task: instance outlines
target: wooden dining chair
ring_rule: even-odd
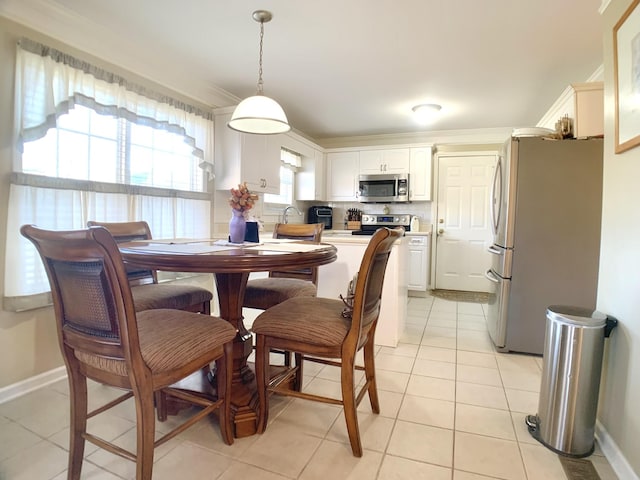
[[[275,270],[269,272],[268,278],[258,278],[249,280],[246,287],[243,307],[256,309],[265,310],[290,298],[301,296],[305,297],[316,296],[318,272],[317,267],[310,267],[301,269],[281,271]],[[310,241],[320,243],[324,227],[323,223],[307,224],[291,224],[277,223],[274,228],[273,239],[289,239]]]
[[[270,271],[268,278],[258,278],[249,280],[246,287],[243,307],[256,309],[265,310],[290,298],[299,297],[316,297],[317,289],[318,267],[310,267],[300,269],[283,271]],[[277,223],[274,228],[273,239],[289,239],[310,241],[320,243],[324,227],[323,223],[307,224],[293,224]],[[285,351],[275,350],[272,352],[284,355],[284,364],[289,367],[291,363],[291,354]]]
[[[183,310],[210,315],[211,311],[210,303],[213,297],[212,291],[197,286],[173,283],[167,284],[158,284],[157,271],[126,265],[127,273],[134,298],[134,302],[137,311],[161,308],[167,308]],[[144,221],[120,222],[109,222],[87,221],[87,227],[100,226],[107,228],[118,244],[135,240],[151,240],[152,236],[148,223]]]
[[[136,312],[127,273],[115,240],[105,228],[99,227],[74,231],[49,231],[26,225],[21,228],[21,233],[33,243],[41,256],[51,286],[59,344],[67,370],[71,400],[68,479],[76,480],[80,477],[86,440],[112,453],[136,462],[136,480],[152,479],[154,448],[166,442],[214,410],[219,408],[219,423],[223,442],[233,444],[230,401],[233,356],[232,347],[236,329],[222,319],[179,310],[155,309]],[[132,397],[135,403],[137,436],[136,453],[127,450],[87,431],[87,420]],[[155,441],[154,392],[162,392],[204,408],[180,425]],[[186,391],[174,389],[171,385],[208,365],[216,361],[217,400],[213,401]],[[88,413],[87,378],[104,384],[126,390],[124,395]]]
[[[252,329],[256,336],[256,372],[259,403],[257,431],[263,433],[267,427],[270,392],[343,406],[345,418],[353,455],[358,457],[363,456],[357,417],[357,407],[367,391],[374,414],[380,412],[377,392],[374,359],[374,337],[380,310],[383,282],[386,268],[393,244],[405,231],[401,228],[393,229],[381,228],[371,238],[363,256],[358,274],[352,281],[344,300],[316,297],[296,297],[285,301],[261,313],[254,322]],[[342,398],[338,399],[302,392],[303,362],[306,360],[340,367]],[[295,366],[276,378],[270,378],[269,353],[273,348],[296,353]],[[365,384],[356,392],[354,374],[356,369],[365,371]],[[354,365],[356,352],[364,350],[364,367]],[[295,389],[289,386],[292,376]]]

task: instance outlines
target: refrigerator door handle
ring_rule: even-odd
[[[490,269],[486,271],[484,276],[490,281],[493,283],[499,284],[500,283],[500,279],[498,279],[494,272]]]
[[[503,192],[502,183],[502,157],[499,155],[496,165],[492,182],[492,196],[489,207],[490,207],[490,213],[494,235],[497,234],[500,221],[502,205],[502,196]]]
[[[502,251],[497,249],[492,245],[493,246],[488,247],[487,251],[492,254],[497,255],[502,255],[503,253]]]

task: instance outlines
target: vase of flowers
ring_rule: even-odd
[[[238,188],[230,188],[231,197],[229,199],[229,204],[232,209],[232,216],[229,225],[229,242],[243,244],[246,232],[246,214],[255,204],[258,199],[258,195],[251,193],[245,181],[243,184],[238,184]]]

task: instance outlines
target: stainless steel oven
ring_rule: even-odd
[[[407,214],[383,215],[377,215],[363,214],[361,221],[361,230],[352,231],[352,235],[373,235],[379,228],[384,227],[394,228],[398,226],[404,227],[406,231],[410,231],[410,223],[411,215]]]
[[[359,201],[363,203],[400,203],[409,201],[409,173],[400,173],[396,174],[383,174],[359,175],[359,189],[358,191]]]

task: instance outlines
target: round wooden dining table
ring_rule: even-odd
[[[136,241],[118,244],[124,262],[151,269],[166,271],[212,273],[215,279],[219,303],[220,316],[236,328],[237,334],[234,343],[234,353],[232,391],[232,412],[235,437],[246,437],[256,433],[257,415],[257,396],[254,372],[246,362],[253,349],[252,336],[243,323],[243,304],[246,285],[251,272],[263,272],[274,270],[296,269],[321,266],[337,260],[336,246],[302,241],[266,241],[262,244],[251,244],[235,245],[213,240],[190,241],[182,239],[173,241],[169,240]],[[184,381],[185,388],[200,391],[205,395],[215,393],[204,375]]]

